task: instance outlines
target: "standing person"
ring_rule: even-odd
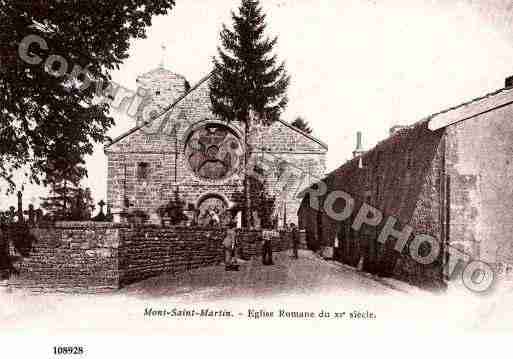
[[[291,228],[292,246],[293,252],[293,257],[294,259],[298,259],[298,255],[299,237],[299,233],[298,229],[294,223],[292,223],[290,224]]]
[[[230,270],[238,270],[238,266],[233,264],[234,258],[234,253],[236,242],[236,237],[235,226],[232,221],[229,225],[226,236],[223,242],[223,245],[225,253],[225,270],[229,271]]]
[[[267,231],[263,231],[263,242],[262,251],[263,249],[262,257],[262,261],[264,265],[273,265],[272,250],[272,243],[270,233]]]

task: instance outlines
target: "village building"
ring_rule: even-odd
[[[147,95],[137,113],[137,125],[143,124],[152,114],[157,113],[172,105],[168,111],[145,127],[137,126],[115,139],[104,148],[108,161],[107,198],[114,214],[130,209],[145,212],[151,221],[159,223],[159,209],[177,196],[184,202],[189,223],[207,224],[213,216],[225,223],[235,216],[242,217],[238,212],[244,207],[244,179],[246,136],[243,125],[236,122],[227,122],[213,115],[211,111],[208,77],[193,86],[182,76],[161,66],[137,77],[137,87],[146,91]],[[250,151],[247,159],[252,171],[264,171],[263,176],[251,181],[252,215],[254,226],[274,226],[297,221],[297,213],[300,202],[296,194],[324,175],[327,147],[323,142],[280,120],[269,125],[253,122],[247,135]],[[299,178],[295,178],[296,188],[277,186],[283,173],[288,168],[302,169]],[[259,160],[266,157],[266,165],[262,166]]]
[[[511,236],[513,228],[513,88],[508,80],[505,88],[430,116],[410,126],[396,126],[391,129],[389,137],[367,151],[362,150],[359,136],[354,158],[326,176],[323,181],[328,187],[326,194],[319,196],[320,209],[329,193],[338,190],[348,192],[355,200],[355,211],[344,221],[336,221],[323,210],[319,211],[311,207],[308,195],[304,198],[299,213],[300,227],[305,228],[310,247],[334,247],[334,256],[337,260],[373,273],[395,277],[417,285],[433,287],[445,287],[449,281],[443,267],[451,258],[447,250],[448,246],[461,250],[472,258],[490,264],[499,276],[513,271],[513,243]],[[414,229],[409,241],[417,234],[427,234],[439,240],[441,250],[437,259],[428,265],[418,263],[409,256],[407,247],[400,254],[393,249],[396,238],[390,236],[383,246],[376,240],[390,215],[397,219],[394,229],[401,231],[408,225]],[[363,225],[358,232],[351,227],[359,208],[364,202],[383,212],[383,219],[378,226]],[[341,198],[332,205],[335,212],[343,210],[345,203]]]

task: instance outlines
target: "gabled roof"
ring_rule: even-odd
[[[513,87],[506,87],[471,100],[461,104],[439,112],[428,117],[429,121],[429,129],[433,131],[437,130],[462,121],[473,118],[485,113],[513,104]]]
[[[183,78],[185,80],[187,79],[182,75],[174,72],[165,68],[165,67],[160,66],[158,67],[157,67],[144,73],[138,75],[136,79],[138,80],[140,78],[145,77],[149,77],[154,74],[161,72],[172,74],[177,77]]]
[[[160,116],[162,116],[175,107],[182,101],[191,93],[197,89],[197,88],[211,77],[212,73],[211,72],[192,87],[187,91],[176,99],[172,104],[168,106],[158,115],[154,118],[152,118],[148,121],[146,121],[140,125],[136,126],[120,135],[111,141],[111,142],[104,146],[104,150],[109,147],[135,132],[136,132],[144,127]]]
[[[170,105],[164,109],[161,113],[154,118],[138,126],[136,126],[113,139],[112,141],[104,146],[104,150],[116,143],[128,136],[136,132],[153,121],[155,119],[163,115],[175,107],[190,94],[193,92],[212,76],[213,72],[212,71],[193,86],[186,92],[177,99]],[[296,127],[283,120],[279,119],[278,121],[287,127],[299,133],[309,139],[317,143],[327,150],[328,148],[327,144],[326,144],[319,139],[313,136],[302,131]],[[147,74],[140,75],[143,76],[160,70],[169,71],[162,68],[158,68],[145,73]]]
[[[328,145],[323,142],[319,139],[313,136],[302,131],[296,127],[289,123],[280,119],[278,119],[279,122],[291,129],[292,129],[297,132],[311,140],[317,143],[327,150],[328,149]]]

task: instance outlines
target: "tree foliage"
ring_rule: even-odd
[[[46,217],[53,220],[88,220],[90,216],[90,209],[93,204],[91,193],[89,188],[84,190],[80,185],[81,180],[87,173],[84,160],[79,153],[66,153],[60,143],[56,145],[57,153],[51,153],[42,167],[46,175],[42,183],[50,187],[50,196],[42,198],[41,208],[47,212]]]
[[[253,120],[267,125],[278,119],[288,103],[287,91],[290,81],[283,62],[279,63],[276,55],[272,53],[277,41],[276,37],[270,39],[264,35],[266,27],[266,16],[263,12],[258,0],[242,0],[237,15],[232,11],[233,29],[229,29],[224,24],[220,35],[222,46],[218,47],[218,57],[213,58],[214,70],[210,83],[210,93],[213,113],[223,120],[228,121],[238,121],[244,124],[245,138],[245,172],[244,188],[245,208],[244,225],[248,226],[252,219],[251,212],[252,208],[250,192],[251,184],[248,178],[248,163],[251,150],[248,139]]]
[[[113,124],[113,119],[108,116],[109,104],[93,102],[96,86],[85,86],[89,79],[106,85],[110,79],[110,71],[116,69],[128,56],[130,38],[145,38],[145,28],[151,25],[152,16],[166,14],[174,5],[174,0],[119,0],[114,3],[109,0],[85,1],[58,1],[37,0],[29,1],[5,0],[0,2],[0,62],[0,183],[8,183],[7,189],[12,191],[14,187],[13,174],[22,168],[30,182],[40,183],[49,174],[48,159],[61,154],[82,158],[86,154],[92,154],[94,143],[104,142],[106,132]],[[29,64],[17,55],[20,45],[27,35],[36,35],[44,39],[48,49],[35,44],[30,45],[28,54],[33,58],[39,57],[41,61],[37,64]],[[63,56],[68,66],[67,71],[61,76],[55,76],[50,73],[59,69],[59,63],[49,61],[51,55]],[[87,69],[90,77],[72,69]]]
[[[233,30],[229,29],[224,24],[220,35],[222,47],[218,47],[218,57],[213,59],[215,71],[210,82],[210,90],[213,112],[221,118],[228,121],[237,120],[243,122],[247,121],[250,110],[254,111],[258,118],[267,121],[277,120],[288,102],[286,94],[290,79],[286,71],[284,62],[278,63],[277,56],[271,53],[277,42],[277,37],[270,39],[264,36],[266,25],[265,20],[266,16],[263,12],[257,0],[242,0],[238,14],[232,12]]]
[[[310,127],[309,123],[301,117],[297,117],[291,124],[293,126],[304,132],[304,133],[311,134],[313,130]]]
[[[178,189],[176,189],[174,193],[174,197],[168,201],[168,203],[158,208],[158,213],[162,221],[166,218],[169,218],[170,224],[175,225],[179,224],[183,221],[187,219],[187,217],[184,211],[185,209],[185,202],[180,198]]]
[[[90,220],[94,202],[89,188],[84,189],[66,178],[61,181],[53,184],[49,196],[42,198],[42,202],[40,207],[46,211],[45,218],[53,221],[56,220],[70,220],[77,221]]]

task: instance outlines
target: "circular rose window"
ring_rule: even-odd
[[[227,178],[233,175],[241,166],[243,159],[243,149],[240,141],[233,131],[226,126],[219,124],[209,124],[201,127],[193,132],[190,136],[185,147],[185,154],[191,169],[198,176],[205,179],[215,180],[219,180]]]

